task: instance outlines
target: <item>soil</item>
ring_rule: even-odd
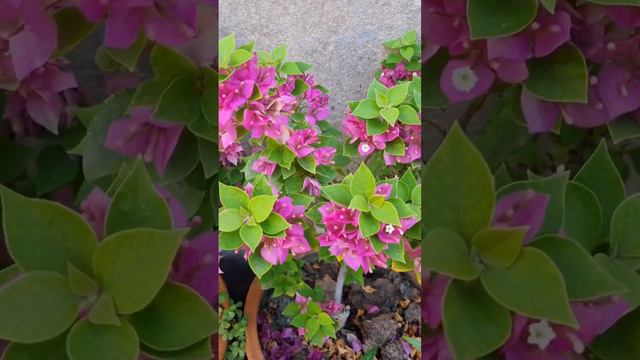
[[[420,353],[412,349],[411,354],[406,356],[401,339],[403,335],[420,337],[421,308],[420,303],[420,287],[408,273],[396,273],[386,269],[377,269],[373,273],[365,275],[365,286],[354,284],[345,286],[343,303],[350,306],[351,311],[344,328],[338,331],[336,339],[329,339],[322,348],[323,359],[336,360],[356,360],[362,358],[362,354],[373,348],[377,351],[376,360],[397,360],[420,359]],[[326,295],[325,300],[332,299],[335,291],[335,279],[339,270],[335,264],[317,263],[306,263],[304,270],[304,281],[310,285],[321,287]],[[286,297],[272,299],[268,290],[263,298],[261,304],[261,315],[265,317],[273,330],[278,330],[289,326],[289,319],[279,314],[293,300]],[[287,360],[298,360],[307,359],[309,352],[306,348]],[[361,352],[354,351],[352,347],[354,337],[358,339],[362,346]]]

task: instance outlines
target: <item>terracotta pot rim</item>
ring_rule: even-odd
[[[245,333],[246,337],[246,355],[248,360],[265,360],[261,347],[258,334],[257,325],[257,317],[260,309],[260,305],[263,293],[263,291],[260,285],[259,279],[256,277],[252,282],[246,297],[244,308],[244,313],[248,320]]]
[[[224,355],[226,351],[227,345],[227,341],[225,340],[218,334],[217,338],[218,342],[218,359],[224,360]],[[228,290],[223,278],[219,273],[218,276],[218,294],[226,292],[228,294]],[[220,305],[225,309],[229,307],[229,301],[227,295],[227,299]]]

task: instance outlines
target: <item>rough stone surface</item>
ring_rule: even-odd
[[[394,319],[394,314],[390,313],[380,315],[370,320],[363,321],[361,329],[362,329],[364,342],[363,347],[367,350],[374,346],[381,347],[398,335],[399,325]]]
[[[288,59],[310,63],[317,82],[330,90],[332,115],[331,119],[335,121],[343,118],[347,102],[363,98],[374,71],[379,68],[379,64],[385,53],[381,43],[387,40],[400,37],[404,31],[414,29],[420,34],[420,0],[403,0],[399,1],[385,0],[296,0],[275,2],[258,0],[221,0],[219,8],[220,36],[227,36],[233,31],[240,45],[254,39],[258,49],[270,50],[281,44],[288,45]]]
[[[395,340],[390,342],[383,347],[381,352],[383,360],[402,360],[406,358],[401,344],[399,340]]]

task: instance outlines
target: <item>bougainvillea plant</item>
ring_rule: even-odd
[[[217,115],[214,30],[207,21],[216,15],[215,1],[58,1],[26,0],[0,2],[0,197],[2,204],[0,246],[0,351],[3,359],[33,358],[114,359],[165,359],[186,356],[211,359],[217,320],[216,260],[217,238],[213,232],[214,212],[214,177],[219,166],[216,150],[215,124]]]
[[[478,150],[455,124],[440,147],[425,166],[423,181],[425,197],[430,200],[424,204],[426,236],[423,242],[423,261],[427,270],[423,298],[424,319],[428,329],[424,352],[428,358],[477,358],[494,352],[508,359],[563,358],[574,356],[598,356],[606,359],[625,358],[624,351],[618,345],[624,343],[640,302],[638,296],[640,278],[637,274],[637,237],[633,229],[638,219],[638,195],[625,197],[625,187],[603,141],[576,175],[563,170],[545,178],[530,172],[528,180],[512,181],[500,175],[493,176]]]
[[[638,151],[635,142],[620,143],[640,136],[639,109],[640,75],[637,70],[640,45],[637,3],[628,1],[543,1],[531,0],[510,4],[504,8],[502,3],[477,0],[458,0],[454,1],[428,0],[424,7],[425,77],[424,106],[435,109],[447,108],[451,117],[455,118],[474,141],[493,170],[503,163],[512,174],[525,177],[527,169],[549,175],[560,165],[575,173],[604,136],[608,136],[618,145],[610,147],[612,158],[625,176],[629,166],[623,158],[632,157],[633,169],[638,167]],[[437,123],[433,130],[443,132],[449,127]]]
[[[264,289],[273,289],[272,297],[285,296],[293,300],[282,312],[298,330],[295,336],[290,328],[273,332],[265,330],[261,335],[272,343],[300,344],[298,336],[303,336],[307,344],[319,347],[343,326],[350,314],[341,297],[346,279],[354,281],[378,267],[391,267],[396,271],[419,271],[420,252],[416,251],[420,236],[420,187],[414,171],[420,158],[420,99],[419,52],[415,32],[408,32],[401,39],[388,43],[391,52],[378,77],[370,86],[366,99],[351,103],[342,125],[346,137],[329,122],[328,91],[314,82],[307,63],[286,61],[286,49],[283,45],[270,52],[253,51],[253,44],[236,47],[233,34],[220,40],[220,61],[219,96],[220,116],[219,147],[222,165],[219,192],[222,206],[219,210],[220,249],[241,251]],[[334,299],[325,299],[322,289],[310,287],[302,278],[302,269],[310,253],[315,260],[339,265],[339,271]],[[278,347],[267,350],[281,353],[285,349]],[[313,356],[322,356],[314,349]]]

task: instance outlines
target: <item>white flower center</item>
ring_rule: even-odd
[[[528,328],[529,332],[529,336],[527,339],[527,344],[537,345],[540,350],[544,350],[549,344],[556,336],[556,335],[552,328],[548,324],[547,320],[542,320],[539,322],[530,324]]]
[[[370,150],[370,146],[367,144],[363,144],[361,147],[362,151],[365,152],[369,152]]]
[[[452,78],[453,84],[456,89],[460,91],[468,93],[475,87],[478,81],[478,78],[475,72],[468,66],[457,69],[453,71]]]
[[[385,232],[389,234],[392,234],[394,230],[394,228],[391,224],[387,224],[385,227]]]

